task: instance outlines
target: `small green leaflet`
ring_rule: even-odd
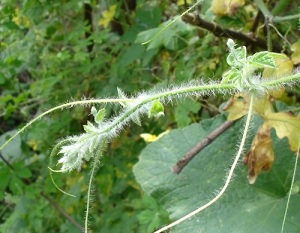
[[[149,118],[155,116],[153,117],[157,117],[157,118],[164,115],[164,106],[159,102],[161,101],[155,100],[152,105],[149,111],[148,116]]]
[[[276,68],[276,67],[273,56],[268,52],[266,51],[262,51],[264,52],[259,52],[254,54],[254,55],[248,57],[248,60],[250,64],[258,68]]]

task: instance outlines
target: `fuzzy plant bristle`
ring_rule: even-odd
[[[177,99],[182,99],[190,96],[197,97],[205,95],[211,95],[217,93],[231,93],[235,90],[233,85],[225,85],[220,88],[219,84],[213,83],[203,85],[203,82],[192,82],[194,83],[184,84],[161,90],[156,90],[145,92],[141,92],[134,97],[128,98],[134,101],[122,104],[123,110],[116,116],[110,119],[95,120],[95,123],[88,122],[84,127],[85,132],[80,135],[69,137],[66,139],[69,143],[66,145],[62,146],[59,152],[62,156],[58,161],[58,164],[61,165],[60,172],[69,172],[75,169],[79,171],[84,160],[89,161],[90,159],[103,141],[107,143],[111,141],[118,136],[119,132],[127,125],[131,122],[141,125],[141,119],[143,116],[154,117],[163,116],[163,106]],[[120,97],[124,98],[125,96],[123,92],[119,89],[118,90]],[[94,106],[91,111],[92,115],[95,110]]]
[[[233,164],[227,177],[223,187],[216,197],[206,204],[171,224],[157,231],[161,232],[181,222],[206,208],[218,200],[223,194],[227,188],[230,182],[244,146],[251,118],[253,102],[260,97],[269,93],[269,91],[286,86],[292,86],[299,82],[300,76],[300,69],[296,69],[293,74],[280,77],[274,77],[264,78],[261,71],[266,68],[278,69],[274,58],[282,58],[283,55],[266,51],[247,56],[246,46],[237,47],[233,40],[229,39],[227,43],[229,50],[229,54],[227,58],[227,62],[230,68],[223,74],[221,82],[212,82],[206,83],[200,80],[195,80],[179,85],[174,85],[160,89],[154,89],[147,91],[141,92],[133,96],[128,97],[121,89],[117,88],[118,97],[114,98],[85,100],[71,102],[57,106],[43,113],[32,120],[17,132],[0,147],[0,151],[10,143],[13,139],[38,120],[47,115],[55,111],[79,105],[88,106],[100,104],[120,104],[122,108],[118,114],[110,118],[106,118],[106,108],[97,109],[93,106],[91,108],[91,113],[94,117],[94,122],[88,122],[83,127],[85,132],[79,135],[71,136],[61,140],[54,148],[50,155],[51,161],[57,154],[61,156],[57,161],[58,169],[53,169],[53,167],[49,167],[52,179],[52,172],[70,172],[74,170],[80,171],[84,161],[94,160],[88,188],[88,202],[85,225],[85,232],[87,232],[87,222],[89,210],[91,187],[93,176],[107,143],[110,143],[125,127],[131,123],[141,125],[144,117],[159,117],[164,116],[164,107],[168,104],[190,97],[198,98],[204,96],[219,94],[226,95],[232,95],[240,91],[251,98],[248,115],[241,143]],[[64,192],[55,185],[60,191]]]
[[[242,92],[257,96],[265,95],[270,90],[297,82],[300,77],[299,71],[289,76],[266,79],[262,79],[262,74],[257,71],[266,68],[271,68],[276,69],[275,58],[283,55],[264,51],[253,54],[255,55],[247,56],[246,46],[237,47],[233,40],[229,39],[227,43],[229,50],[229,54],[227,59],[230,69],[223,75],[221,83],[212,82],[206,83],[200,80],[194,80],[186,84],[176,85],[163,89],[155,89],[145,92],[141,92],[134,96],[128,98],[124,92],[118,88],[118,98],[124,100],[120,103],[123,108],[118,115],[109,119],[105,119],[105,109],[101,109],[97,111],[94,106],[91,111],[95,119],[94,123],[88,122],[84,127],[85,133],[65,139],[69,144],[62,146],[59,152],[62,156],[57,163],[62,167],[57,171],[64,172],[69,172],[75,169],[79,171],[84,160],[89,161],[99,149],[99,145],[110,142],[114,139],[125,126],[132,122],[141,125],[141,120],[143,116],[156,117],[163,115],[163,106],[174,101],[183,99],[189,97],[200,97],[204,95],[225,94],[233,94],[237,92]],[[106,102],[104,98],[101,102]]]

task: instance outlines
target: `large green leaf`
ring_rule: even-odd
[[[12,162],[15,160],[22,158],[21,142],[21,138],[22,137],[18,136],[13,141],[4,148],[1,152],[4,158],[10,162]],[[0,145],[3,145],[10,137],[16,133],[16,130],[12,130],[5,133],[0,136]],[[0,160],[0,164],[1,163],[4,161]]]
[[[158,200],[169,213],[171,219],[175,220],[192,211],[209,201],[223,185],[224,179],[236,153],[238,143],[240,139],[244,121],[239,121],[198,154],[179,175],[172,174],[171,168],[182,155],[187,151],[198,141],[226,120],[223,115],[215,118],[203,121],[199,124],[194,124],[185,128],[174,130],[159,140],[147,146],[143,151],[134,169],[135,176],[145,192]],[[272,132],[276,159],[271,171],[260,175],[254,185],[249,185],[247,178],[247,168],[240,164],[235,172],[235,176],[228,189],[221,199],[207,209],[174,228],[171,232],[197,232],[214,233],[218,232],[269,233],[280,232],[286,204],[295,158],[289,150],[287,141],[277,139]],[[300,203],[299,193],[292,195],[287,217],[285,232],[300,232],[300,213],[299,209]],[[249,135],[253,135],[260,122],[256,119]]]

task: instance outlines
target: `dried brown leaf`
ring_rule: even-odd
[[[272,144],[272,140],[270,136],[270,128],[264,125],[258,129],[258,130],[252,142],[252,144],[251,148],[246,154],[243,159],[243,163],[248,166],[248,180],[250,184],[254,184],[258,176],[262,170],[269,171],[272,166],[274,159],[274,154]]]

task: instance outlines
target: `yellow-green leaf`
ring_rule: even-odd
[[[163,132],[157,136],[153,134],[146,133],[140,134],[140,138],[141,137],[143,138],[145,142],[153,142],[157,140],[163,136],[170,132],[170,130],[167,130]]]
[[[239,7],[243,6],[245,2],[244,0],[226,0],[222,1],[218,0],[213,0],[210,8],[213,14],[220,16],[229,15],[234,15],[236,11]]]
[[[107,11],[106,9],[103,13],[102,17],[99,21],[98,23],[99,25],[105,27],[103,28],[107,28],[108,25],[112,20],[115,14],[117,5],[111,5]]]
[[[185,1],[187,4],[191,4],[194,2],[191,0],[185,0],[187,1],[181,0],[177,0],[177,5],[180,6],[185,4]]]
[[[242,117],[248,113],[249,103],[249,96],[245,94],[241,93],[238,93],[229,99],[229,100],[223,109],[224,111],[228,112],[228,116],[227,119],[230,120],[236,120]],[[254,99],[254,112],[262,117],[268,112],[271,112],[272,107],[271,106],[268,95],[267,95]]]
[[[139,135],[141,136],[140,137],[144,139],[145,142],[152,142],[157,140],[157,136],[152,134],[144,133]]]
[[[106,112],[105,108],[103,108],[99,110],[95,116],[95,122],[99,123],[102,122],[105,116]]]
[[[159,117],[164,115],[164,107],[160,101],[156,100],[152,103],[152,105],[148,113],[148,116],[149,118],[154,116],[155,117]]]
[[[292,52],[291,59],[293,63],[294,65],[295,63],[295,65],[300,63],[300,38],[296,43],[292,44],[291,48]]]
[[[282,138],[287,137],[289,142],[289,145],[292,151],[297,151],[299,141],[300,137],[300,116],[297,116],[290,112],[269,112],[265,114],[264,119],[265,120],[264,125],[274,128],[276,131],[277,136],[282,139]]]
[[[291,74],[293,67],[293,63],[286,55],[282,54],[279,55],[281,56],[274,56],[275,66],[277,68],[265,68],[263,72],[263,78],[279,78],[283,76]]]

